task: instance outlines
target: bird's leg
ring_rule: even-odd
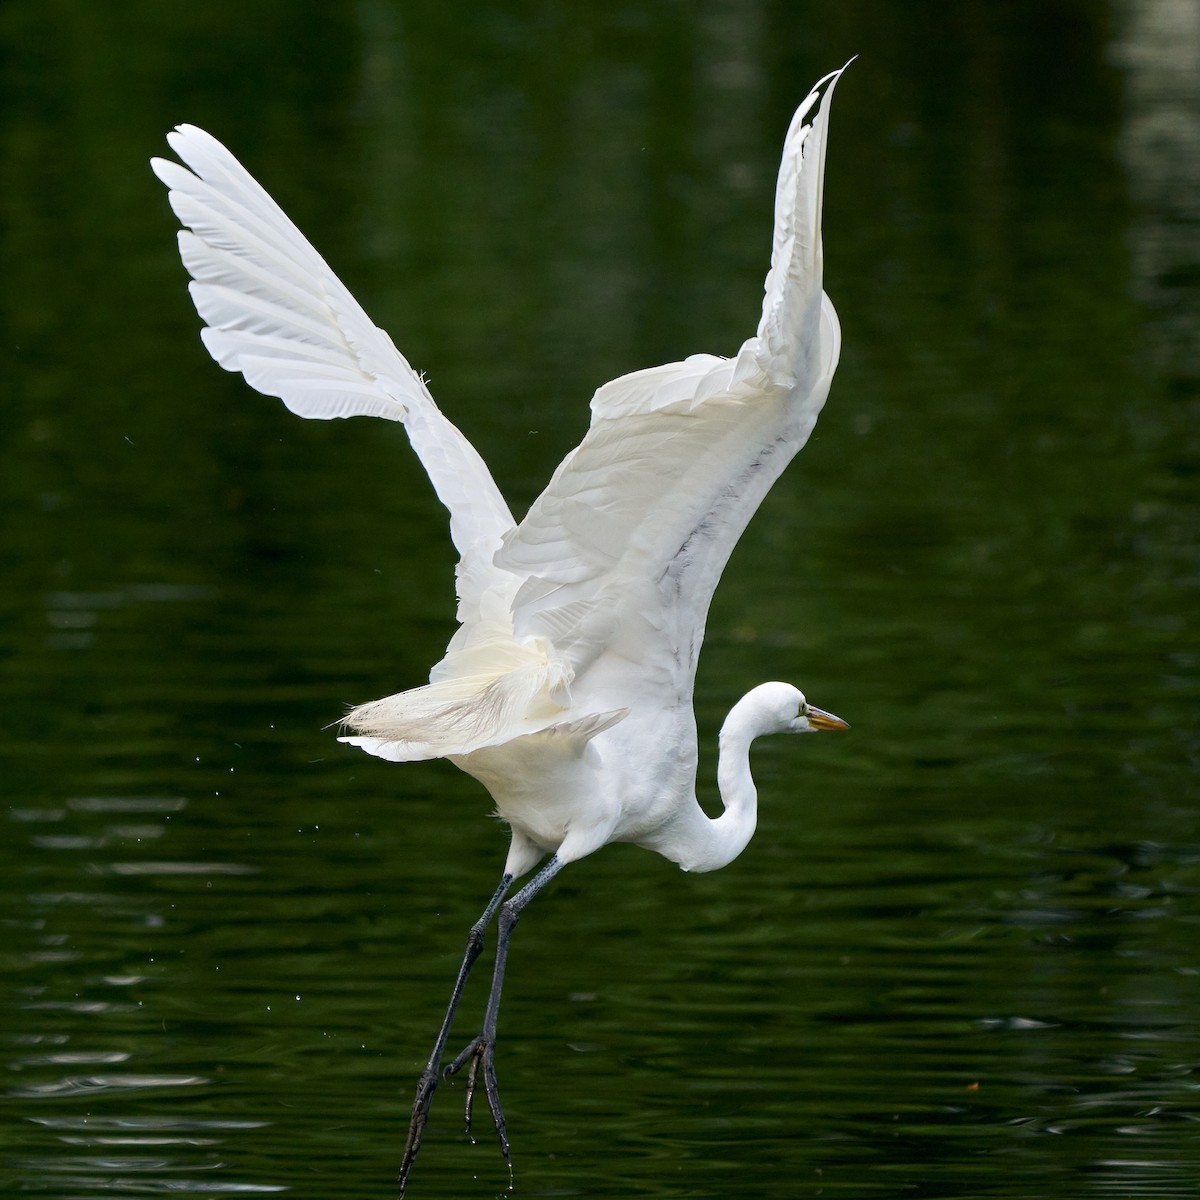
[[[494,1056],[499,1005],[511,936],[523,910],[565,864],[554,855],[532,880],[501,906],[499,913],[495,965],[481,1032],[444,1071],[447,1076],[455,1074],[469,1063],[465,1106],[467,1127],[470,1127],[474,1095],[478,1073],[482,1067],[485,1092],[506,1162],[511,1166],[510,1148],[495,1075]]]
[[[472,967],[483,947],[485,929],[492,919],[513,881],[513,875],[506,873],[480,917],[470,929],[464,954],[445,1015],[429,1059],[418,1081],[407,1138],[399,1174],[399,1196],[403,1198],[409,1174],[418,1152],[434,1094],[440,1079],[440,1065],[454,1016]]]

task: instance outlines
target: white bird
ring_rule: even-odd
[[[468,1124],[479,1070],[506,1160],[509,1144],[493,1068],[497,1015],[510,938],[522,910],[563,867],[615,840],[645,846],[691,871],[714,871],[738,857],[756,830],[757,797],[749,766],[750,743],[761,734],[848,728],[787,683],[758,685],[734,705],[720,731],[718,781],[724,812],[710,819],[696,801],[697,737],[692,704],[694,677],[711,596],[735,543],[773,482],[807,439],[826,398],[839,355],[840,325],[822,286],[821,206],[829,104],[840,70],[822,78],[796,111],[785,141],[776,194],[774,237],[761,321],[732,359],[703,354],[617,378],[594,393],[590,429],[519,524],[515,521],[480,456],[436,406],[424,382],[260,185],[218,141],[196,127],[181,124],[167,139],[182,162],[151,161],[183,226],[178,242],[207,348],[220,365],[303,417],[325,419],[365,414],[401,422],[449,516],[457,551],[458,629],[426,685],[359,706],[345,717],[349,743],[394,762],[445,757],[485,785],[512,834],[501,882],[474,926],[432,1054],[419,1080],[399,1180],[402,1197],[426,1122],[455,1011],[490,920],[499,913],[494,975],[480,1032],[444,1072],[469,1067],[466,1103]],[[508,900],[509,887],[545,859],[540,871]]]

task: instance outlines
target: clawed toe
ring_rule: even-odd
[[[500,1101],[494,1065],[494,1042],[482,1034],[471,1041],[468,1045],[444,1070],[445,1077],[457,1074],[464,1066],[468,1067],[465,1100],[465,1117],[467,1130],[471,1128],[474,1098],[479,1072],[482,1067],[484,1088],[491,1114],[505,1159],[511,1165],[510,1149],[506,1131],[506,1124]]]
[[[479,1058],[484,1053],[485,1041],[482,1034],[472,1040],[463,1051],[458,1054],[454,1060],[445,1067],[442,1073],[443,1077],[447,1078],[458,1073],[469,1061],[472,1065],[469,1077],[473,1078]]]
[[[463,1067],[469,1064],[466,1084],[465,1107],[465,1118],[466,1128],[470,1130],[472,1118],[474,1096],[479,1065],[486,1052],[483,1038],[479,1035],[444,1069],[443,1075],[446,1079],[457,1074]]]
[[[422,1136],[439,1080],[438,1072],[427,1067],[418,1081],[407,1137],[398,1179],[401,1198],[407,1185],[408,1177],[420,1147]]]

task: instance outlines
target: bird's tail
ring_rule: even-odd
[[[598,712],[563,720],[562,709],[548,714],[541,705],[522,705],[532,682],[523,668],[504,677],[488,680],[459,680],[461,695],[445,683],[432,684],[359,706],[344,717],[344,725],[361,735],[338,738],[377,757],[392,761],[412,761],[439,757],[456,758],[519,738],[540,735],[566,736],[581,744],[625,718],[629,709]]]
[[[459,632],[445,658],[431,671],[431,683],[355,707],[343,718],[343,725],[358,735],[341,739],[381,757],[401,761],[462,755],[544,729],[562,719],[570,703],[571,672],[547,640],[539,638],[514,639],[510,622],[485,622]]]
[[[357,706],[342,719],[345,727],[358,735],[339,739],[381,757],[401,761],[464,755],[552,722],[562,711],[539,702],[545,687],[536,666],[526,665],[497,676],[469,676],[440,681]]]

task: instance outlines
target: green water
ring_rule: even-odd
[[[443,517],[398,429],[373,422],[303,423],[216,368],[200,348],[164,194],[146,166],[172,124],[191,120],[223,138],[272,191],[415,364],[521,510],[584,430],[591,390],[614,375],[702,350],[731,353],[757,322],[778,150],[791,111],[815,79],[857,53],[832,109],[825,277],[845,329],[842,365],[815,437],[772,493],[735,554],[712,609],[697,695],[709,801],[716,728],[735,697],[763,678],[787,677],[854,726],[850,736],[767,742],[755,754],[762,809],[758,838],[726,871],[694,878],[635,848],[613,847],[571,868],[525,915],[515,941],[497,1053],[520,1197],[1192,1197],[1200,1177],[1200,855],[1196,638],[1200,360],[1200,14],[1190,3],[948,5],[748,3],[562,5],[7,3],[0,12],[0,370],[0,795],[3,799],[0,1192],[71,1199],[169,1194],[389,1197],[411,1098],[469,926],[496,884],[506,841],[477,785],[445,764],[383,764],[336,744],[330,727],[347,705],[420,682],[451,631],[453,560]],[[410,1189],[412,1199],[508,1195],[509,1175],[486,1125],[465,1136],[457,1081],[440,1093]],[[466,1041],[483,999],[477,980],[454,1037]]]

